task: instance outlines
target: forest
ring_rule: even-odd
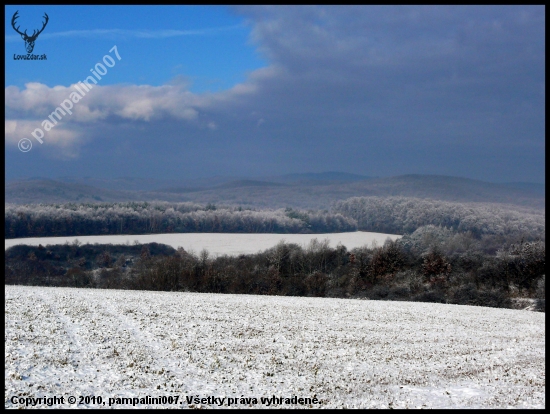
[[[532,239],[544,239],[545,233],[545,211],[503,204],[491,203],[471,203],[455,202],[407,197],[355,197],[335,203],[332,212],[341,214],[346,217],[355,219],[359,230],[395,234],[403,234],[413,232],[421,226],[432,225],[444,227],[459,232],[471,232],[478,238],[484,235],[519,235]]]
[[[191,203],[147,202],[127,202],[125,203],[74,203],[51,205],[6,205],[5,220],[5,238],[99,235],[208,232],[229,233],[324,233],[354,231],[357,229],[356,221],[337,213],[330,213],[326,211],[303,211],[290,208],[274,210],[257,210],[226,206],[202,205]]]
[[[545,311],[545,245],[543,241],[519,241],[490,254],[481,248],[481,242],[471,233],[461,233],[428,224],[396,241],[388,241],[382,246],[357,248],[350,251],[344,246],[330,247],[327,241],[314,240],[306,247],[282,242],[270,249],[254,255],[210,257],[206,250],[196,254],[154,243],[146,245],[81,245],[77,242],[71,244],[33,247],[24,245],[12,246],[5,254],[5,284],[172,291],[186,291],[220,293],[361,298],[376,300],[403,300],[511,308],[521,299],[535,299],[537,311]]]
[[[529,239],[544,239],[545,225],[545,215],[543,210],[492,203],[465,203],[405,197],[354,197],[334,204],[330,210],[307,210],[290,208],[271,210],[265,209],[261,210],[232,206],[217,206],[212,204],[153,202],[89,203],[6,205],[5,218],[5,238],[133,234],[207,232],[242,233],[329,233],[361,230],[394,234],[409,233],[424,225],[432,224],[463,232],[471,231],[477,238],[487,235],[520,235]]]
[[[352,231],[358,230],[399,234],[404,236],[396,241],[388,241],[382,246],[366,246],[349,250],[344,246],[330,247],[327,240],[315,240],[307,247],[282,242],[268,250],[250,255],[211,257],[206,249],[198,254],[153,243],[148,245],[81,245],[77,242],[72,244],[32,247],[20,244],[5,251],[5,284],[228,293],[406,300],[513,308],[521,300],[536,301],[536,309],[545,311],[545,215],[543,210],[489,203],[464,203],[404,197],[354,197],[334,204],[330,210],[303,210],[297,209],[257,210],[240,207],[161,202],[94,203],[45,205],[8,205],[5,214],[5,238],[24,237],[161,233],[179,232],[314,233]]]

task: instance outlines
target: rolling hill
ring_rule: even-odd
[[[501,203],[540,209],[545,207],[544,185],[533,183],[492,183],[465,178],[433,175],[406,175],[391,177],[369,178],[343,173],[325,173],[321,174],[299,174],[267,178],[215,178],[196,180],[163,180],[129,179],[100,180],[69,178],[55,180],[38,178],[6,182],[5,195],[6,203],[41,203],[162,200],[175,202],[188,201],[204,203],[226,204],[268,208],[290,207],[311,208],[328,208],[336,201],[358,196],[405,196],[449,201]]]
[[[102,396],[103,402],[89,398],[76,407],[87,408],[348,408],[545,408],[545,323],[544,314],[517,310],[425,303],[174,292],[5,286],[5,393],[10,396],[25,395],[39,384],[40,395]],[[179,401],[142,399],[145,395],[178,397]],[[6,397],[5,408],[24,408],[17,401]],[[65,408],[70,406],[57,402],[50,407],[42,401],[36,408]],[[294,396],[312,399],[313,405],[291,400]],[[207,395],[219,397],[216,402],[206,400]],[[128,397],[129,402],[125,402],[116,396]]]

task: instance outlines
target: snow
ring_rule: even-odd
[[[149,243],[154,242],[169,245],[175,248],[182,247],[187,251],[198,253],[203,249],[207,249],[212,256],[249,254],[256,253],[272,247],[282,240],[288,243],[295,243],[305,246],[313,239],[321,240],[328,239],[331,247],[336,247],[339,242],[349,249],[366,245],[370,245],[375,241],[380,247],[388,237],[392,240],[402,237],[397,235],[356,231],[356,232],[317,234],[269,234],[255,233],[251,234],[221,233],[194,233],[131,235],[76,236],[72,237],[56,237],[5,239],[5,249],[18,244],[40,245],[72,243],[75,239],[82,243],[117,244],[134,243],[137,239],[138,243]]]
[[[219,407],[219,401],[186,402],[186,397],[217,398],[236,399],[235,408],[264,408],[260,397],[317,397],[325,408],[545,408],[545,314],[516,310],[424,303],[242,295],[5,286],[5,408],[16,408],[21,405],[10,400],[14,396],[24,397],[65,396],[65,403],[51,406],[68,408],[67,396],[102,396],[104,404],[83,404],[78,407],[109,408],[108,398],[179,396],[179,402],[165,407]],[[257,404],[241,402],[241,397],[258,399]],[[141,408],[162,406],[146,402],[135,406]],[[310,407],[282,404],[270,407]],[[115,408],[132,408],[132,405],[116,405]],[[43,401],[35,407],[47,407]]]

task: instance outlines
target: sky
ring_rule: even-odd
[[[295,173],[338,171],[379,177],[406,174],[431,174],[457,176],[495,182],[544,182],[545,160],[545,6],[534,6],[22,6],[5,6],[5,179],[66,176],[106,178],[129,177],[184,179],[218,176],[259,177]],[[11,24],[16,11],[15,28],[29,36],[46,25],[36,38],[32,55],[46,59],[27,60],[26,44]]]

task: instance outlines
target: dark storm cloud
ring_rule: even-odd
[[[253,35],[261,50],[283,69],[279,76],[268,79],[262,85],[266,107],[286,96],[285,103],[293,108],[291,112],[323,117],[333,114],[345,115],[346,110],[356,114],[355,122],[362,126],[364,116],[385,124],[389,132],[397,123],[409,124],[415,118],[429,118],[431,122],[470,121],[477,130],[487,117],[521,117],[522,108],[544,114],[544,10],[539,8],[493,7],[399,7],[324,7],[253,8],[247,10],[255,23]]]
[[[292,172],[339,170],[370,175],[393,175],[405,173],[428,173],[453,175],[498,181],[544,181],[545,9],[541,6],[496,6],[454,7],[384,6],[270,7],[256,6],[235,9],[251,24],[253,44],[266,56],[271,66],[251,73],[247,81],[225,92],[194,95],[178,84],[159,87],[126,86],[97,88],[97,94],[80,109],[78,122],[90,123],[79,130],[90,151],[106,154],[109,174],[130,175],[140,172],[134,165],[145,166],[153,174],[175,173],[203,175],[225,174],[258,175]],[[33,91],[41,91],[39,100],[30,91],[7,90],[6,106],[12,119],[7,139],[16,142],[18,122],[49,99],[45,97],[63,91],[46,91],[35,85]],[[109,137],[99,136],[90,125],[109,122]],[[114,154],[126,151],[127,158],[141,161],[116,162]],[[80,142],[76,126],[69,135],[72,143]]]

